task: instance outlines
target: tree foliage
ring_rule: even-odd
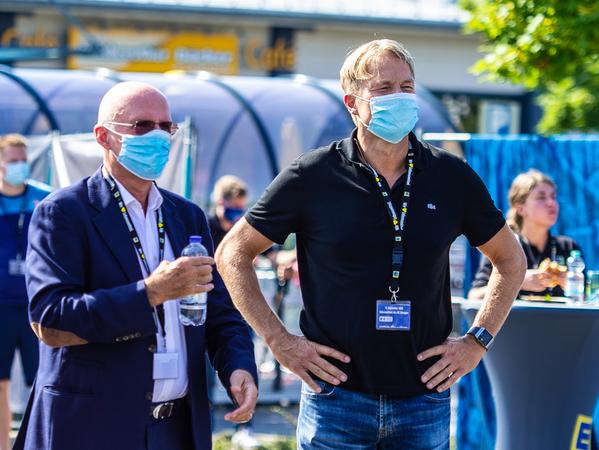
[[[486,78],[495,81],[510,82],[523,85],[540,93],[539,101],[545,112],[539,126],[540,132],[553,133],[573,131],[599,131],[599,0],[461,0],[462,6],[472,15],[466,26],[466,32],[477,32],[482,34],[484,42],[481,49],[486,55],[473,66],[474,73],[484,74]]]

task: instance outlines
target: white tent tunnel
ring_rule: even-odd
[[[343,104],[343,94],[337,81],[312,79],[301,75],[271,78],[241,77],[219,77],[206,72],[162,74],[118,73],[105,70],[91,71],[77,71],[1,68],[0,73],[0,134],[17,132],[33,138],[32,142],[40,142],[34,137],[55,132],[54,150],[65,149],[63,169],[69,171],[80,165],[71,175],[84,176],[96,166],[94,143],[89,134],[96,122],[98,104],[105,92],[117,82],[131,80],[145,81],[157,87],[167,96],[174,121],[188,124],[179,133],[181,155],[177,154],[168,180],[161,180],[165,186],[189,196],[203,207],[209,203],[211,189],[218,178],[226,173],[237,175],[249,184],[251,200],[256,200],[278,172],[301,153],[348,136],[354,126]],[[417,90],[420,109],[420,119],[416,127],[418,132],[452,132],[454,128],[439,101],[420,85]],[[40,166],[35,174],[42,179],[57,169],[56,158],[50,168]],[[78,159],[91,159],[88,164],[77,164]]]

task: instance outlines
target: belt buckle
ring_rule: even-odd
[[[171,417],[173,410],[174,406],[174,402],[167,402],[157,405],[153,410],[152,415],[155,419],[160,420]]]

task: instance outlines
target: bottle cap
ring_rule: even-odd
[[[573,257],[579,257],[581,256],[581,252],[578,250],[571,250],[570,255]]]
[[[189,243],[192,244],[202,244],[202,236],[193,235],[189,237]]]

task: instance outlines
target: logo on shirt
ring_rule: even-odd
[[[432,203],[428,203],[427,205],[427,209],[432,210],[436,210],[436,205]]]

